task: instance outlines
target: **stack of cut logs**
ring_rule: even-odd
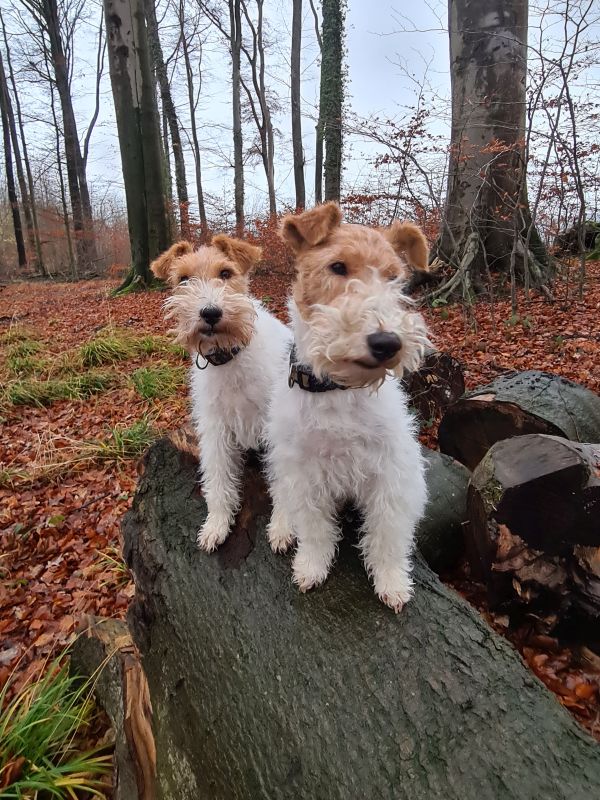
[[[463,540],[457,530],[460,502],[454,504],[453,526],[436,528],[436,559],[427,558],[438,570],[451,567],[464,545],[473,576],[486,584],[491,608],[531,614],[543,633],[555,632],[580,639],[597,650],[600,643],[600,398],[587,389],[560,376],[533,370],[502,375],[489,385],[461,394],[460,366],[446,354],[430,354],[423,369],[405,379],[405,385],[423,422],[443,413],[439,431],[439,450],[471,471],[464,497]],[[431,455],[430,500],[436,503],[437,489],[451,462]],[[443,507],[448,511],[447,497],[433,516],[439,521]]]

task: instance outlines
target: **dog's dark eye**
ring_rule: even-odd
[[[189,276],[185,275],[183,275],[179,277],[178,282],[180,284],[188,280],[189,278]]]
[[[347,269],[346,265],[342,262],[334,262],[329,266],[330,271],[337,275],[343,276],[347,275]]]
[[[225,280],[227,280],[231,278],[233,274],[231,270],[227,269],[222,269],[219,274],[219,278]]]
[[[395,274],[390,274],[387,276],[387,280],[391,282],[397,280],[399,276]]]

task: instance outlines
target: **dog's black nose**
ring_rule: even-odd
[[[401,349],[402,345],[400,338],[394,333],[385,331],[371,334],[367,338],[367,343],[371,354],[378,362],[383,362],[391,358]]]
[[[201,318],[208,324],[214,327],[219,321],[222,317],[222,310],[215,306],[208,306],[201,309],[200,314]]]

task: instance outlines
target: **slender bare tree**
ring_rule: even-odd
[[[179,122],[174,102],[162,48],[156,11],[156,0],[145,0],[145,5],[148,28],[148,35],[152,60],[161,96],[164,118],[168,126],[171,140],[175,170],[175,181],[179,211],[180,225],[182,236],[187,239],[190,235],[189,212],[189,201],[185,163],[185,156],[182,145]],[[166,147],[166,157],[169,158],[169,151]]]
[[[276,205],[274,169],[274,133],[270,106],[267,96],[265,76],[266,65],[264,35],[264,0],[255,0],[256,10],[256,21],[250,14],[246,0],[241,0],[241,6],[247,27],[250,33],[250,45],[246,45],[243,41],[241,46],[250,72],[249,81],[241,74],[241,83],[247,99],[251,114],[256,126],[260,142],[259,149],[266,177],[269,202],[269,215],[275,215],[277,211]]]
[[[11,59],[11,49],[3,15],[0,11],[0,23],[2,28],[6,57],[7,76],[10,82],[16,110],[16,120],[18,126],[23,163],[27,178],[27,184],[21,188],[21,194],[30,210],[30,216],[33,235],[33,247],[36,257],[37,265],[42,275],[47,276],[44,262],[37,213],[37,208],[33,178],[24,128],[20,99]],[[13,144],[16,153],[19,148],[16,142],[16,129],[14,135],[12,132],[15,128],[14,116],[11,123],[11,133],[13,137]],[[13,116],[11,110],[8,117]],[[21,160],[19,156],[17,163]]]
[[[202,61],[202,41],[199,14],[189,15],[186,0],[177,0],[175,7],[179,25],[179,42],[183,56],[185,68],[192,146],[195,168],[196,189],[202,239],[206,237],[208,228],[202,180],[202,160],[197,125],[196,114],[201,90],[202,78],[200,70]],[[199,73],[198,78],[199,85],[197,91],[194,82],[195,77],[192,62],[192,56],[197,60]]]
[[[232,102],[232,114],[234,169],[234,196],[236,227],[236,232],[240,235],[243,231],[245,223],[244,200],[244,164],[241,95],[241,58],[243,38],[242,25],[242,5],[241,0],[227,0],[228,20],[224,21],[221,4],[214,0],[198,0],[199,5],[209,19],[224,37],[227,42],[231,58]]]
[[[24,239],[18,199],[14,177],[13,158],[8,107],[9,100],[8,87],[4,70],[2,57],[0,53],[0,107],[3,135],[6,177],[8,198],[12,216],[14,233],[19,267],[23,268],[27,266],[27,256]]]
[[[302,30],[302,0],[293,0],[291,55],[291,98],[292,136],[296,208],[301,209],[305,207],[304,155],[302,139],[301,98],[301,52]]]

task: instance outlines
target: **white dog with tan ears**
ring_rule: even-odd
[[[274,551],[283,552],[297,540],[292,576],[302,592],[321,584],[330,572],[340,534],[336,511],[345,500],[354,500],[365,518],[360,547],[378,597],[398,613],[412,595],[411,556],[415,528],[425,509],[426,491],[424,464],[404,395],[396,379],[405,369],[416,369],[429,342],[423,317],[412,309],[402,290],[408,263],[419,269],[427,269],[428,247],[420,229],[409,223],[395,223],[387,230],[342,223],[339,206],[329,202],[297,216],[290,215],[283,219],[282,236],[296,254],[296,276],[289,305],[295,344],[288,364],[276,380],[267,429],[269,478],[273,509],[267,535]]]
[[[240,488],[245,451],[262,447],[268,402],[273,385],[288,357],[291,339],[291,331],[248,294],[248,277],[251,267],[261,259],[261,249],[248,243],[219,234],[212,239],[212,245],[193,250],[192,246],[180,242],[160,257],[160,263],[153,262],[153,270],[175,287],[173,294],[165,303],[167,319],[174,319],[176,340],[190,352],[194,361],[190,374],[193,420],[200,446],[201,482],[208,509],[208,516],[198,535],[198,547],[210,552],[226,540],[240,503]]]

